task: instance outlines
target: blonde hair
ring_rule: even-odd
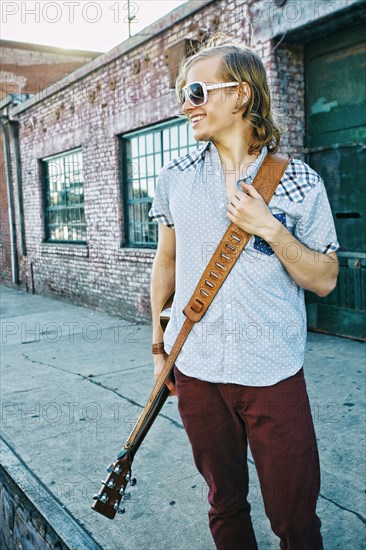
[[[265,68],[260,57],[252,48],[236,43],[228,36],[222,33],[216,33],[204,44],[198,52],[191,56],[182,60],[175,87],[178,98],[181,90],[185,85],[187,80],[187,73],[193,64],[204,59],[220,56],[223,81],[235,81],[241,84],[245,82],[249,85],[251,92],[250,99],[246,105],[246,109],[242,116],[250,125],[252,129],[252,141],[249,145],[249,154],[258,153],[265,144],[270,153],[275,153],[279,148],[282,130],[275,120],[275,116],[271,107],[271,97]],[[238,112],[240,107],[234,112]]]

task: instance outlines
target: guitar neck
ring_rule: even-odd
[[[170,393],[170,391],[165,384],[171,377],[174,364],[179,352],[193,325],[188,319],[186,319],[176,340],[169,354],[162,370],[158,378],[146,404],[136,424],[126,442],[120,454],[124,454],[128,449],[132,458],[141,444],[155,419],[159,413]]]
[[[120,453],[119,452],[118,459],[126,452],[126,449],[130,449],[131,461],[144,440],[151,427],[166,401],[170,394],[170,391],[164,382],[159,388],[155,388],[151,394],[148,402],[141,414],[134,428]]]

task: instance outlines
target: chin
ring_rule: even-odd
[[[212,136],[207,132],[201,130],[201,131],[197,129],[197,131],[194,131],[194,137],[196,140],[197,141],[208,141],[212,140]]]

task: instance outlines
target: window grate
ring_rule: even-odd
[[[45,229],[47,242],[69,242],[81,244],[86,242],[86,225],[84,209],[84,184],[82,166],[82,151],[79,149],[43,159],[42,164],[45,204]]]
[[[194,139],[191,125],[184,120],[179,119],[168,123],[159,124],[144,130],[125,134],[122,139],[122,153],[125,206],[125,224],[126,246],[133,247],[143,247],[156,248],[158,237],[158,223],[149,218],[148,213],[151,207],[155,191],[157,178],[163,166],[173,159],[188,153],[202,146],[202,142],[198,142]]]

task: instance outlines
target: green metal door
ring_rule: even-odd
[[[338,253],[340,264],[340,273],[337,287],[327,298],[320,298],[310,292],[306,293],[309,328],[360,339],[366,339],[366,242],[366,202],[365,198],[366,148],[366,25],[362,24],[336,33],[308,44],[305,49],[306,103],[306,133],[307,161],[321,176],[325,183],[333,213],[341,249]]]

